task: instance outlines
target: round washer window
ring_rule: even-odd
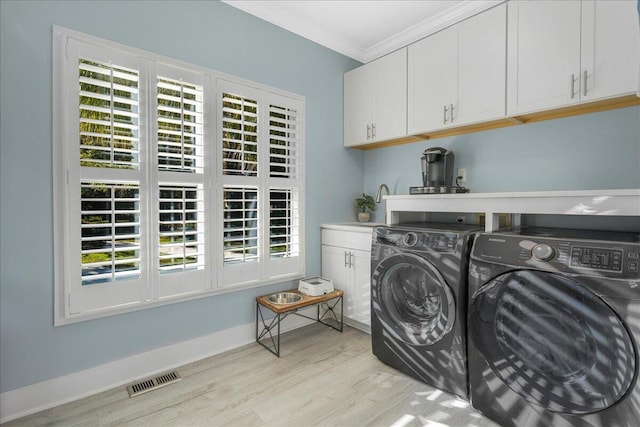
[[[409,254],[393,255],[382,261],[374,270],[372,282],[373,295],[378,304],[373,304],[373,309],[389,333],[406,343],[414,345],[430,345],[439,341],[452,329],[455,318],[455,304],[452,293],[439,272],[428,262],[420,257]]]
[[[613,310],[600,298],[572,279],[552,273],[521,269],[501,275],[485,285],[472,297],[469,308],[469,330],[472,342],[495,373],[509,388],[528,401],[552,411],[573,414],[582,414],[600,411],[616,403],[627,391],[632,384],[636,368],[636,358],[633,343],[627,330]]]

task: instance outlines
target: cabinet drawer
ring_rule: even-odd
[[[361,250],[371,252],[372,233],[365,233],[345,231],[322,229],[322,244]]]

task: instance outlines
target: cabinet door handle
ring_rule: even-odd
[[[349,266],[350,257],[349,256],[349,252],[345,251],[344,254],[344,264],[345,268],[348,268]]]
[[[575,83],[577,79],[575,78],[575,74],[571,74],[571,88],[570,86],[571,94],[571,99],[574,99],[575,95]]]
[[[583,77],[583,96],[587,96],[587,90],[588,92],[587,85],[587,81],[588,75],[587,70],[584,70]]]
[[[376,134],[376,126],[374,122],[371,126],[372,132],[372,138],[375,138]]]
[[[371,127],[368,123],[367,125],[367,139],[370,139],[371,137]]]
[[[454,120],[454,105],[452,104],[450,104],[450,118],[451,116],[450,120],[452,124]]]
[[[443,123],[446,124],[448,119],[447,118],[447,114],[448,110],[446,104],[444,107],[443,119]]]
[[[354,257],[353,253],[349,253],[349,266],[352,267],[353,267],[353,257]]]

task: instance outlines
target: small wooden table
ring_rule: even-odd
[[[333,292],[318,296],[311,296],[303,294],[296,289],[281,292],[292,293],[302,295],[302,299],[298,302],[286,304],[277,304],[268,300],[272,294],[256,297],[256,341],[278,357],[280,357],[280,324],[283,319],[289,315],[293,314],[313,320],[323,324],[341,332],[343,331],[343,291],[336,289]],[[296,312],[303,308],[314,305],[317,307],[315,318]],[[265,318],[262,309],[264,308],[276,314],[271,318]],[[340,303],[340,310],[339,319],[335,309]],[[259,323],[262,323],[262,329],[259,331]],[[270,339],[272,347],[266,344]],[[277,331],[274,337],[273,330],[275,327]],[[321,313],[321,307],[325,310]],[[331,321],[336,324],[329,323]]]

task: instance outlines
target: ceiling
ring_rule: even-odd
[[[505,0],[294,0],[222,0],[228,4],[363,63],[373,60],[500,3]]]

